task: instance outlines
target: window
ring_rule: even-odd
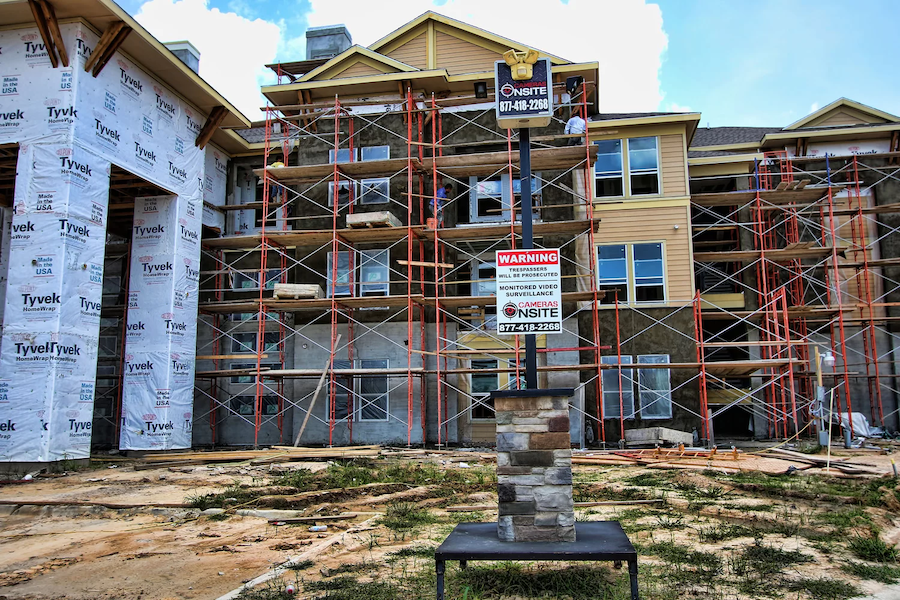
[[[626,138],[628,162],[627,167],[629,184],[627,194],[631,196],[648,195],[656,195],[660,193],[658,143],[657,137]],[[623,140],[605,140],[594,142],[599,149],[594,169],[595,177],[595,198],[626,196],[623,157]]]
[[[352,296],[354,288],[352,278],[353,267],[352,264],[351,251],[339,251],[337,254],[337,262],[334,261],[334,253],[328,252],[326,271],[327,297],[340,296]]]
[[[339,180],[338,185],[338,206],[343,207],[355,202],[359,195],[358,184],[347,180]],[[334,181],[328,181],[328,206],[334,206]]]
[[[280,281],[282,272],[278,269],[269,269],[263,272],[256,270],[238,271],[232,270],[229,272],[232,290],[259,290],[259,278],[264,275],[264,289],[274,289],[274,285]]]
[[[620,385],[619,369],[605,369],[602,374],[603,400],[604,417],[608,419],[620,419],[620,388],[622,407],[625,419],[635,419],[635,385],[637,385],[641,419],[668,419],[672,417],[672,399],[670,377],[670,370],[666,368],[639,368],[636,382],[633,369],[621,368],[621,386]],[[637,355],[637,364],[666,364],[670,362],[670,355]],[[618,356],[601,356],[601,364],[618,364]],[[634,364],[634,357],[626,355],[621,357],[621,364]]]
[[[659,194],[659,178],[657,144],[657,137],[628,138],[629,171],[630,177],[630,195],[650,195]]]
[[[635,298],[637,302],[657,302],[665,300],[662,248],[662,243],[652,243],[648,244],[633,244],[632,249],[634,273]]]
[[[619,302],[628,302],[628,275],[626,251],[627,245],[598,246],[598,290],[603,290],[607,292],[603,300],[604,303],[614,303],[617,298]]]
[[[103,277],[102,292],[103,295],[117,295],[122,291],[121,282],[121,277],[117,275],[108,275]]]
[[[365,421],[386,421],[388,417],[388,375],[374,374],[365,374],[360,379],[360,395],[362,404],[357,416],[358,420]],[[381,360],[358,360],[360,369],[388,369],[388,360]]]
[[[329,150],[329,158],[328,160],[329,164],[336,162],[341,163],[351,162],[356,160],[356,149],[351,150],[347,148],[337,150],[337,161],[335,161],[335,150],[333,149]]]
[[[327,296],[357,296],[357,275],[359,283],[358,293],[363,296],[382,295],[389,295],[390,256],[388,250],[367,250],[358,252],[344,251],[338,252],[336,285],[332,286],[333,266],[333,253],[328,253],[326,278]]]
[[[668,419],[672,417],[672,399],[670,379],[670,370],[661,368],[645,368],[639,370],[639,396],[641,411],[641,417],[645,419]],[[658,355],[644,355],[638,356],[638,363],[645,364],[664,364],[670,362],[669,355],[665,354]]]
[[[382,145],[378,146],[370,146],[361,148],[360,153],[361,153],[360,160],[364,161],[373,160],[386,160],[390,158],[390,147],[387,145]]]
[[[389,397],[388,378],[387,374],[369,373],[362,373],[357,377],[337,376],[333,407],[336,421],[348,420],[348,416],[352,413],[354,421],[388,421],[388,403]],[[384,369],[388,368],[389,364],[388,359],[355,360],[356,368],[361,370]],[[350,361],[336,360],[333,364],[335,369],[352,369],[354,364]]]
[[[599,147],[595,167],[595,197],[616,197],[624,195],[622,155],[622,140],[606,140],[594,142]]]
[[[470,292],[472,296],[496,296],[496,263],[492,261],[486,262],[474,261],[472,267],[470,281],[471,290]],[[482,307],[484,319],[476,318],[472,319],[470,323],[473,328],[492,329],[496,326],[496,304]]]
[[[364,205],[386,203],[390,201],[389,191],[390,189],[390,178],[374,178],[372,179],[363,179],[361,183],[362,187],[362,194],[360,197],[360,203]]]
[[[524,358],[518,362],[521,370],[518,379],[515,372],[509,373],[486,372],[482,373],[471,373],[470,378],[470,389],[472,397],[471,406],[471,418],[475,420],[495,419],[494,401],[489,398],[490,393],[497,390],[511,390],[524,389]],[[504,360],[490,359],[473,359],[470,363],[471,369],[484,370],[503,368],[515,368],[516,363],[515,359]]]
[[[360,251],[360,296],[375,295],[389,295],[389,250]]]
[[[255,404],[256,398],[252,395],[242,395],[231,398],[231,410],[238,415],[247,416],[251,416],[255,414]],[[279,410],[279,404],[277,396],[263,396],[262,403],[263,415],[270,416],[278,415]]]
[[[516,206],[517,221],[520,217],[521,197],[521,180],[517,178],[512,179],[512,199],[510,195],[510,182],[509,175],[505,174],[498,177],[481,180],[476,177],[470,177],[470,222],[505,221],[510,221],[510,206]],[[532,219],[539,220],[540,212],[536,209],[541,202],[540,174],[536,173],[532,178],[532,200],[535,208]]]
[[[490,393],[500,388],[499,379],[499,373],[493,372],[486,373],[471,373],[471,394],[473,398],[472,402],[471,419],[495,419],[494,401],[488,397]],[[471,362],[471,369],[497,369],[498,360],[473,360]]]
[[[598,289],[607,291],[606,297],[600,301],[605,304],[615,303],[617,293],[619,302],[628,302],[645,303],[665,301],[665,281],[662,243],[640,243],[597,246],[597,265]]]
[[[240,332],[232,335],[232,353],[255,353],[257,350],[257,332]],[[264,352],[279,352],[280,340],[279,332],[264,332]]]
[[[113,358],[117,356],[117,347],[118,337],[114,335],[102,335],[99,337],[98,348],[98,357],[103,358]]]
[[[629,419],[634,418],[634,390],[633,369],[603,369],[602,374],[603,404],[604,416],[608,419],[617,419],[621,417],[620,404],[620,389],[621,391],[621,408],[624,413],[624,418]],[[601,364],[619,364],[618,356],[601,356]],[[632,356],[621,356],[621,363],[626,364],[632,364]]]

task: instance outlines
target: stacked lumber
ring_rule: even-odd
[[[288,446],[277,446],[264,450],[233,450],[186,452],[173,452],[148,455],[142,458],[149,464],[136,466],[136,470],[161,467],[215,463],[236,463],[247,462],[251,464],[264,464],[272,462],[285,462],[309,459],[335,459],[379,456],[381,446],[375,445],[368,446],[355,446],[320,448],[307,448]]]

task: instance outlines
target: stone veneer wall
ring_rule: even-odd
[[[498,392],[494,394],[497,429],[497,464],[499,507],[498,536],[502,541],[521,542],[550,542],[575,541],[568,398],[572,390],[526,390],[515,392]]]

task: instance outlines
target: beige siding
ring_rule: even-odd
[[[661,135],[660,140],[660,147],[663,191],[663,196],[687,196],[683,138],[683,135]]]
[[[438,68],[446,68],[450,75],[468,73],[494,71],[494,62],[503,58],[500,54],[440,31],[436,31],[436,64]]]
[[[663,242],[666,264],[666,291],[668,301],[673,304],[682,304],[692,299],[694,291],[692,285],[692,263],[690,251],[690,229],[688,219],[688,208],[684,206],[655,206],[644,208],[604,210],[595,213],[601,220],[595,240],[602,240],[602,244],[623,243],[632,243],[644,241]]]
[[[843,111],[838,111],[836,112],[817,123],[817,126],[830,126],[849,125],[864,124],[867,122],[860,118]]]
[[[420,69],[427,69],[427,34],[424,32],[388,53],[387,56],[401,62]]]
[[[361,77],[364,76],[379,75],[383,72],[361,62],[359,62],[338,74],[337,78]]]

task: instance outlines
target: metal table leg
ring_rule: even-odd
[[[631,591],[631,600],[639,600],[638,581],[637,577],[638,575],[638,569],[637,560],[628,560],[628,566],[630,579]]]
[[[462,569],[466,569],[467,567],[467,561],[465,560],[460,560],[459,562],[461,570]]]
[[[437,600],[444,600],[444,583],[445,561],[437,559],[436,562],[437,595]]]

